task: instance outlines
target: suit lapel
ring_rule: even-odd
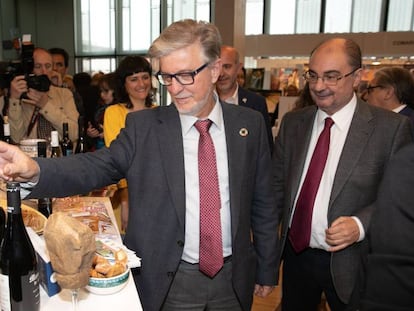
[[[293,131],[294,135],[293,137],[286,138],[295,142],[291,155],[292,155],[291,163],[292,163],[291,173],[291,177],[292,183],[290,191],[288,192],[290,196],[289,200],[290,204],[290,211],[293,207],[296,194],[298,191],[299,186],[308,149],[310,142],[314,120],[316,114],[316,110],[314,107],[313,109],[309,109],[304,113],[300,122],[296,125],[297,129]]]
[[[183,143],[181,126],[178,112],[173,104],[167,107],[159,109],[159,127],[157,130],[157,134],[161,155],[162,163],[165,173],[168,185],[172,198],[183,232],[185,227],[185,187],[184,164]]]
[[[232,238],[235,239],[235,233],[238,229],[241,202],[240,204],[241,194],[241,185],[243,178],[243,170],[246,159],[245,158],[246,140],[239,133],[242,128],[249,130],[244,124],[243,120],[240,117],[240,113],[229,113],[230,109],[236,108],[232,105],[222,104],[223,112],[223,116],[225,129],[227,150],[229,173],[230,208],[231,212]]]
[[[367,143],[371,134],[374,129],[374,122],[370,122],[373,117],[371,112],[366,104],[358,101],[357,105],[349,130],[343,149],[338,165],[335,177],[329,205],[330,207],[342,189],[352,173],[361,156],[365,146]]]
[[[240,87],[239,86],[238,93],[238,101],[240,106],[246,106],[248,99],[248,97],[244,89]]]

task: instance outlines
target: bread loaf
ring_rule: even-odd
[[[56,274],[56,279],[59,285],[63,288],[75,289],[83,287],[88,284],[89,276],[89,271],[92,265],[92,261],[96,250],[95,237],[92,231],[88,226],[69,216],[63,213],[58,212],[52,214],[48,219],[44,231],[44,237],[51,261],[52,266]]]

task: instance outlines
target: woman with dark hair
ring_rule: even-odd
[[[151,80],[152,70],[150,63],[144,57],[138,56],[126,56],[120,63],[115,73],[120,85],[119,99],[119,103],[112,105],[105,110],[104,119],[104,136],[105,144],[107,148],[125,126],[126,117],[128,113],[150,108],[154,106],[153,101],[153,89]],[[121,209],[121,230],[126,230],[128,219],[128,197],[127,184],[125,178],[118,183],[118,194],[120,199]]]

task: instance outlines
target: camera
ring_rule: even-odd
[[[46,92],[49,90],[51,83],[47,75],[41,75],[37,76],[33,74],[34,62],[33,58],[34,44],[23,44],[21,47],[20,59],[8,62],[0,62],[0,88],[10,88],[10,84],[14,77],[21,75],[24,75],[27,83],[28,88],[35,89],[42,92]],[[23,98],[25,95],[23,93]]]

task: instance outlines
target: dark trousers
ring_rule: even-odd
[[[287,241],[285,250],[283,266],[282,293],[282,311],[315,311],[320,303],[322,292],[324,292],[329,305],[332,311],[345,311],[346,305],[339,300],[334,287],[330,271],[330,264],[331,254],[323,250],[309,248],[298,254],[295,253],[289,241]]]
[[[225,262],[222,268],[214,278],[210,278],[199,271],[199,264],[192,264],[181,261],[165,302],[161,310],[164,311],[182,311],[186,310],[191,311],[241,311],[241,307],[239,302],[232,287],[232,265],[231,261]]]

